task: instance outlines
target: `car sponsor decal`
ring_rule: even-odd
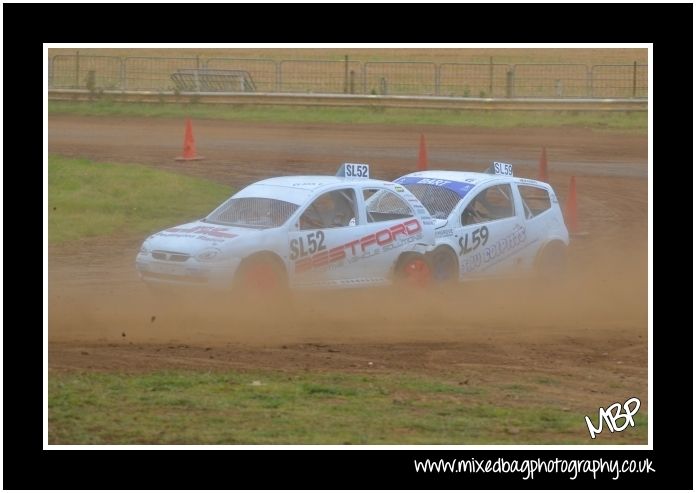
[[[298,259],[295,264],[295,272],[300,273],[319,268],[350,258],[352,260],[360,260],[393,248],[422,236],[422,225],[417,219],[412,219],[403,223],[392,226],[351,241],[331,249],[324,249],[315,254]],[[372,254],[366,250],[373,245],[381,248],[379,252]]]
[[[228,239],[237,237],[237,234],[229,233],[227,228],[221,227],[195,226],[194,227],[188,228],[177,227],[168,229],[158,234],[158,236],[199,237],[203,237],[207,236],[222,239]]]
[[[460,197],[464,197],[475,185],[472,183],[468,183],[446,180],[430,178],[414,177],[403,177],[396,180],[395,183],[404,185],[415,184],[424,184],[433,185],[449,189],[457,193]]]
[[[460,255],[464,255],[461,264],[461,269],[463,273],[475,271],[479,269],[483,270],[503,260],[513,253],[529,246],[532,242],[527,242],[526,227],[519,225],[515,225],[512,232],[504,237],[486,246],[488,234],[486,227],[486,241],[482,243],[482,231],[484,227],[477,229],[471,234],[472,241],[471,245],[463,238],[468,237],[468,233],[461,237],[459,241],[460,247]],[[474,233],[478,231],[479,243],[474,240]],[[464,249],[469,246],[469,250]]]

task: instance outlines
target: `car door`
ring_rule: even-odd
[[[355,188],[347,187],[321,193],[307,204],[299,213],[297,224],[293,225],[288,233],[290,283],[299,287],[306,286],[339,285],[347,283],[360,276],[349,261],[358,247],[360,238],[366,235],[366,226],[360,222],[358,203]]]
[[[528,271],[534,267],[534,262],[539,251],[546,243],[551,235],[562,235],[562,217],[558,217],[552,209],[552,199],[547,189],[531,184],[517,184],[516,186],[519,196],[525,223],[525,235],[527,242],[530,246],[522,257],[522,263]]]
[[[483,278],[499,276],[521,268],[520,252],[526,242],[526,232],[522,217],[519,213],[519,206],[509,183],[499,182],[487,186],[464,202],[459,209],[459,226],[453,229],[459,245],[460,272],[462,279]]]
[[[405,198],[390,189],[373,185],[369,185],[362,188],[360,192],[362,205],[361,218],[364,222],[365,228],[353,260],[356,270],[364,278],[370,278],[377,282],[387,282],[391,279],[393,269],[400,255],[405,252],[414,250],[416,243],[423,242],[425,237],[424,226],[422,218],[416,217],[414,211]]]

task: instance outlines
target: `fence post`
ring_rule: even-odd
[[[439,64],[435,66],[435,95],[439,97],[441,88],[440,89],[441,81],[441,64]]]
[[[356,71],[352,70],[350,72],[350,94],[355,94],[355,72]]]
[[[125,65],[125,60],[123,57],[119,57],[120,67],[120,86],[122,90],[126,90],[127,88],[127,83]]]
[[[75,89],[79,89],[80,85],[79,84],[79,61],[80,63],[79,56],[79,51],[76,51],[76,64],[75,69],[76,67],[75,76]]]
[[[348,55],[345,55],[344,60],[344,94],[349,92],[348,91],[348,84],[349,68]]]
[[[87,74],[86,83],[86,88],[89,90],[90,94],[90,98],[93,96],[96,90],[96,71],[94,70],[89,70]]]
[[[53,85],[53,59],[55,56],[54,54],[54,57],[48,57],[48,86],[50,89]]]
[[[275,63],[276,71],[276,92],[282,92],[282,61],[280,62],[273,62]]]
[[[637,61],[634,61],[633,67],[633,71],[632,92],[632,97],[635,98],[636,96],[637,75]]]
[[[199,77],[200,63],[199,55],[196,55],[196,68],[194,77],[196,92],[200,92],[200,81]]]
[[[512,98],[514,93],[513,91],[514,77],[514,65],[508,67],[508,71],[506,73],[506,98]]]
[[[493,97],[493,79],[494,71],[493,58],[491,55],[490,59],[489,70],[489,97]]]

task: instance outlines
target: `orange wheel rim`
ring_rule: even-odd
[[[409,285],[410,284],[419,287],[425,287],[430,283],[431,277],[431,272],[427,263],[421,259],[416,259],[409,262],[405,265],[405,277]]]
[[[249,269],[245,277],[246,287],[257,290],[276,290],[279,286],[279,282],[278,277],[274,269],[269,265],[256,265]]]

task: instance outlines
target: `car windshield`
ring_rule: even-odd
[[[430,184],[417,183],[403,184],[423,205],[434,219],[447,219],[450,214],[462,198],[458,193],[448,188]]]
[[[216,209],[205,218],[204,222],[233,226],[263,229],[278,227],[285,223],[298,208],[298,205],[276,199],[264,198],[246,197],[244,198],[231,198]]]

